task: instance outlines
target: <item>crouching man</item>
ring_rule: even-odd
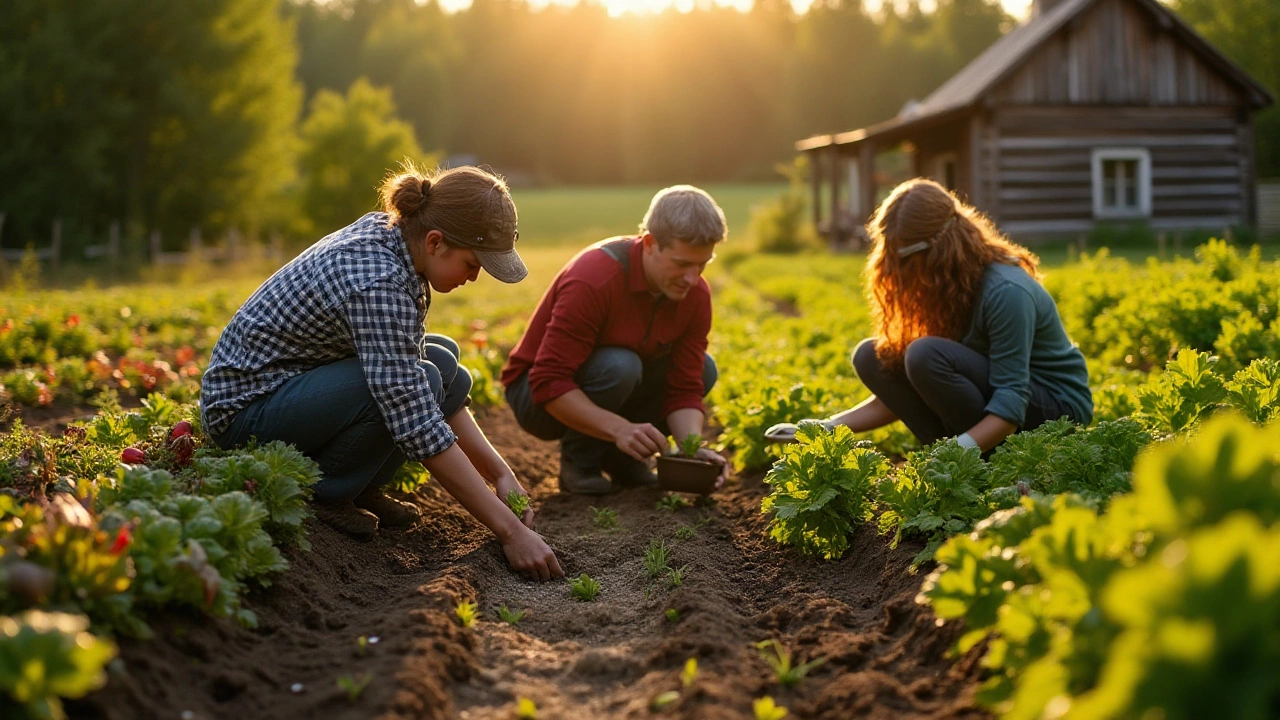
[[[609,238],[580,252],[562,268],[542,298],[524,334],[511,355],[501,375],[508,402],[521,426],[536,438],[561,440],[560,488],[565,492],[590,495],[605,494],[616,487],[656,486],[657,480],[647,461],[667,448],[666,434],[679,439],[702,431],[706,415],[703,398],[717,380],[716,365],[706,351],[712,316],[710,290],[702,274],[727,232],[724,213],[704,190],[684,185],[663,189],[653,199],[636,236]],[[704,447],[698,455],[723,466],[717,489],[728,475],[724,457]]]

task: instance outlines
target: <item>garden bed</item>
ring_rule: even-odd
[[[603,586],[595,602],[575,602],[565,582],[534,583],[510,573],[496,541],[433,482],[416,492],[426,521],[408,532],[383,532],[370,543],[357,543],[312,520],[308,524],[313,550],[287,553],[292,568],[269,589],[251,594],[245,604],[259,616],[258,630],[247,630],[230,621],[171,614],[153,620],[157,637],[149,641],[122,640],[123,673],[114,672],[106,689],[67,706],[71,717],[322,717],[513,718],[519,697],[535,701],[541,718],[650,717],[653,697],[682,687],[680,673],[688,658],[698,659],[698,677],[659,715],[690,718],[751,718],[753,699],[769,694],[797,718],[892,718],[981,716],[971,702],[979,671],[973,654],[957,664],[945,656],[959,628],[938,628],[929,610],[913,603],[922,578],[906,570],[920,546],[907,543],[895,550],[868,525],[853,534],[843,560],[825,563],[769,541],[759,507],[766,490],[761,471],[739,477],[709,503],[671,510],[655,508],[660,491],[632,490],[598,499],[561,495],[556,490],[556,447],[521,433],[505,407],[485,411],[480,423],[531,491],[538,511],[538,528],[557,550],[567,574],[588,573]],[[798,685],[780,688],[753,643],[775,637],[801,661],[827,658]],[[681,584],[649,579],[641,555],[655,537],[667,543],[672,567],[688,566]],[[480,619],[473,628],[461,628],[453,609],[463,599],[477,602]],[[369,673],[370,683],[355,701],[338,684],[339,678],[359,678]],[[592,507],[616,510],[618,528],[602,529],[593,522]],[[528,611],[517,627],[505,624],[495,614],[499,604]],[[359,637],[379,639],[360,647]]]

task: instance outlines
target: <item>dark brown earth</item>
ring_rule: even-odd
[[[149,641],[122,640],[121,661],[107,688],[67,707],[72,717],[129,720],[137,718],[513,718],[518,697],[535,700],[540,718],[651,718],[650,700],[664,691],[681,689],[680,670],[691,656],[698,661],[698,679],[658,716],[685,718],[752,718],[752,699],[770,694],[796,718],[942,718],[983,716],[971,702],[980,671],[972,654],[956,663],[945,656],[957,629],[937,627],[930,613],[912,602],[922,577],[906,571],[917,546],[893,549],[869,527],[855,533],[844,559],[832,563],[801,555],[770,541],[758,506],[766,490],[759,472],[736,479],[711,502],[674,511],[655,509],[658,491],[632,490],[594,500],[557,493],[555,445],[522,435],[506,408],[485,411],[480,423],[534,496],[538,528],[558,551],[567,573],[588,573],[603,584],[596,602],[575,602],[565,581],[536,584],[509,572],[498,543],[434,482],[414,494],[428,520],[409,531],[385,532],[367,544],[353,541],[316,522],[309,527],[313,551],[290,553],[291,570],[246,602],[260,618],[256,631],[198,616],[167,615],[152,622],[157,637]],[[828,661],[797,686],[780,688],[752,643],[776,637],[802,661],[824,656]],[[682,586],[647,580],[641,556],[652,538],[661,538],[672,548],[671,566],[689,565]],[[461,628],[452,609],[465,598],[478,603],[481,619],[472,629]],[[610,532],[593,527],[589,506],[615,508],[621,527]],[[372,677],[365,692],[353,702],[337,684],[340,677]],[[501,604],[529,611],[517,628],[499,622],[494,609]],[[359,636],[378,636],[362,655],[356,643]],[[668,621],[667,608],[679,611],[679,622]],[[676,538],[681,527],[692,528],[692,537]]]

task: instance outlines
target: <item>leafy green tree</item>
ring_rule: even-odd
[[[435,159],[425,156],[420,148],[411,125],[396,116],[396,108],[389,89],[375,87],[362,77],[352,85],[345,96],[328,90],[319,91],[311,102],[310,112],[301,129],[302,145],[300,168],[302,179],[301,206],[303,216],[312,224],[312,232],[325,234],[348,224],[375,207],[377,186],[388,170],[406,159],[431,164]]]
[[[1171,4],[1176,12],[1219,49],[1248,72],[1275,96],[1280,97],[1280,39],[1280,4],[1273,0],[1172,0]],[[1260,177],[1280,177],[1280,106],[1273,106],[1255,115],[1256,156]]]

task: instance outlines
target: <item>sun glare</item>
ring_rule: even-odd
[[[750,11],[754,4],[754,0],[595,0],[603,6],[611,17],[639,16],[659,14],[669,10],[688,13],[700,8],[713,7],[729,7],[744,13]],[[1000,0],[1005,10],[1016,18],[1025,19],[1031,0]],[[555,6],[570,6],[578,4],[579,0],[526,0],[527,5],[536,11]],[[451,13],[468,9],[474,0],[435,0],[444,12]],[[877,13],[886,2],[906,5],[905,0],[864,0],[864,7],[871,13]],[[790,0],[791,8],[798,14],[805,13],[816,0]],[[935,6],[937,0],[922,0],[921,7],[927,11]]]

